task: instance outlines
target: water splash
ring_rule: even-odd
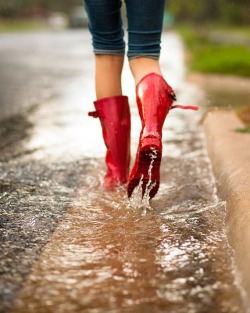
[[[141,175],[141,178],[138,185],[137,186],[134,190],[127,204],[129,208],[137,209],[138,210],[142,210],[143,215],[147,214],[148,211],[152,211],[153,209],[150,202],[151,202],[150,191],[156,186],[156,182],[152,180],[152,173],[154,169],[154,163],[157,158],[157,152],[155,148],[151,147],[151,152],[149,155],[151,160],[150,163],[148,170],[148,181],[146,184],[144,192],[143,191],[143,187],[144,175]],[[142,196],[143,193],[143,198]]]
[[[144,196],[142,197],[143,190],[142,188],[143,182],[143,178],[144,176],[142,175],[138,185],[137,185],[132,194],[130,198],[125,197],[124,201],[124,205],[128,208],[134,210],[141,210],[143,215],[147,213],[147,210],[152,210],[152,208],[150,204],[150,199]]]

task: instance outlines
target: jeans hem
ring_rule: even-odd
[[[93,51],[95,55],[119,55],[124,56],[125,54],[125,50],[115,50],[99,49],[94,49]]]
[[[152,59],[159,60],[160,56],[160,53],[140,53],[134,54],[135,53],[131,54],[127,54],[128,60],[130,60],[138,58],[148,58]]]

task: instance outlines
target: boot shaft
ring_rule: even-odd
[[[111,182],[115,181],[123,183],[127,181],[130,159],[130,131],[131,127],[130,116],[130,111],[128,101],[128,97],[124,96],[116,96],[100,99],[94,102],[94,104],[96,111],[88,114],[94,117],[99,117],[101,123],[104,142],[107,148],[106,158],[107,172],[105,178]]]
[[[194,106],[173,105],[173,102],[176,98],[173,90],[161,76],[155,73],[151,73],[142,78],[142,79],[137,85],[136,90],[137,104],[142,124],[142,128],[139,141],[135,162],[132,170],[130,174],[127,190],[128,197],[130,198],[136,186],[140,185],[142,189],[142,196],[146,195],[152,198],[156,195],[160,184],[160,167],[162,155],[162,128],[166,117],[170,109],[177,108],[197,110],[198,108]]]
[[[120,125],[121,123],[121,125],[130,129],[130,111],[128,101],[128,97],[126,96],[116,96],[112,97],[109,97],[100,99],[94,102],[94,105],[96,109],[97,115],[100,119],[103,129],[103,130],[107,131],[111,130],[116,132],[119,131]]]
[[[142,80],[136,85],[136,98],[139,112],[142,124],[142,136],[145,137],[150,136],[161,137],[163,124],[170,108],[171,108],[175,96],[173,90],[159,74],[151,73],[142,78]]]

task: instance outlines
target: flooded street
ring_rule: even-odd
[[[173,33],[163,34],[161,63],[166,80],[174,87],[179,103],[197,105],[201,108],[198,112],[173,109],[167,117],[163,132],[163,157],[161,169],[161,185],[158,193],[148,208],[138,199],[139,191],[129,202],[124,186],[110,193],[100,188],[105,170],[104,158],[105,152],[99,121],[88,117],[87,112],[93,110],[94,90],[94,67],[90,39],[86,31],[18,35],[2,35],[0,49],[1,82],[0,159],[0,234],[1,238],[0,257],[0,312],[25,313],[101,313],[105,312],[120,313],[124,312],[143,313],[245,313],[241,294],[234,271],[233,255],[226,238],[224,223],[227,205],[217,197],[214,179],[205,146],[205,138],[199,123],[205,109],[203,92],[185,80],[184,53],[180,39]],[[123,78],[125,95],[129,95],[132,117],[132,165],[137,147],[140,125],[135,100],[133,81],[126,62]],[[21,47],[20,58],[14,58],[15,47]],[[11,63],[11,70],[18,73],[17,77],[8,71]]]

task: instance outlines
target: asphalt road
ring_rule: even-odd
[[[3,312],[11,304],[16,290],[18,290],[32,263],[50,237],[58,221],[64,213],[74,194],[69,176],[74,176],[74,187],[77,179],[77,168],[72,172],[69,165],[48,163],[43,156],[39,162],[31,157],[24,157],[40,149],[27,147],[31,132],[35,131],[36,121],[32,120],[31,114],[41,107],[45,109],[45,116],[42,120],[46,122],[47,112],[51,112],[51,102],[64,92],[66,85],[69,90],[69,84],[84,74],[89,69],[88,62],[91,57],[90,48],[90,39],[86,31],[65,32],[9,34],[0,34],[0,152],[0,201],[1,215],[0,219],[1,251],[0,311]],[[83,170],[85,165],[84,161],[79,165]],[[60,175],[63,182],[57,181]],[[55,187],[58,191],[52,191]]]

